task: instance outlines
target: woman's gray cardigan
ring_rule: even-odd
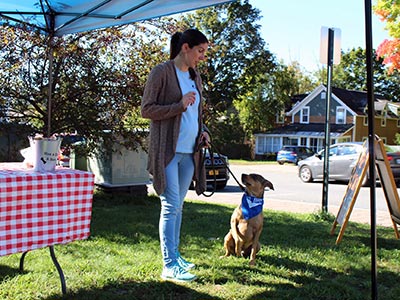
[[[149,172],[153,177],[153,186],[158,195],[162,194],[166,188],[165,168],[175,155],[182,114],[185,110],[182,101],[182,94],[176,73],[174,62],[175,61],[171,60],[164,63],[157,65],[150,73],[146,83],[142,99],[141,110],[142,117],[151,119],[148,160],[148,164],[147,168]],[[206,187],[204,166],[200,162],[200,151],[194,150],[195,174],[194,173],[195,187],[197,194],[204,192]],[[202,85],[200,75],[198,72],[195,81],[201,99]],[[199,110],[199,136],[203,127],[202,120],[202,104],[200,101]]]

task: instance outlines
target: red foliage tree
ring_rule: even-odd
[[[400,2],[391,0],[378,0],[374,7],[374,11],[380,18],[384,22],[386,22],[386,28],[393,39],[391,40],[385,39],[379,46],[376,52],[378,56],[384,59],[383,63],[389,66],[389,73],[391,73],[395,70],[400,70],[400,23],[397,21],[400,17]]]

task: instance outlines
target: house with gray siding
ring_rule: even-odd
[[[326,112],[327,90],[324,85],[320,85],[309,94],[294,97],[295,101],[284,113],[284,122],[274,124],[274,128],[266,132],[255,133],[255,157],[258,158],[278,152],[285,145],[303,145],[311,148],[316,152],[324,148],[326,121]],[[341,142],[354,141],[363,141],[367,139],[368,135],[367,96],[366,92],[341,89],[333,87],[331,96],[329,128],[330,134],[330,144]],[[375,95],[375,132],[386,144],[394,144],[395,135],[400,131],[400,107],[399,103],[394,103],[384,99],[379,95]]]

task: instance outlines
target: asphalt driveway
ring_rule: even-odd
[[[280,164],[263,164],[245,165],[231,164],[230,169],[239,181],[242,173],[257,173],[263,176],[274,184],[275,191],[266,191],[265,196],[265,208],[268,209],[292,212],[303,212],[307,213],[320,211],[322,207],[323,182],[305,183],[298,178],[297,171],[297,166],[290,164],[278,165]],[[242,192],[232,175],[225,189],[216,191],[211,197],[206,197],[202,195],[198,196],[194,191],[190,190],[187,196],[188,199],[199,200],[216,203],[220,203],[236,205],[240,202]],[[369,223],[370,219],[370,187],[361,187],[359,194],[356,199],[355,204],[350,216],[350,221]],[[328,211],[336,216],[339,208],[343,200],[347,187],[347,183],[341,183],[331,182],[328,186]],[[379,185],[376,189],[376,195],[377,225],[392,226],[392,224],[383,190]],[[399,194],[400,189],[397,189]]]

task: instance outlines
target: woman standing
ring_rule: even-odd
[[[170,52],[170,60],[155,67],[149,75],[145,88],[142,100],[141,111],[143,117],[151,119],[148,170],[153,176],[153,185],[161,201],[161,209],[159,227],[160,243],[163,261],[162,279],[174,281],[192,281],[197,277],[188,271],[196,266],[183,259],[179,252],[180,234],[184,199],[194,177],[196,192],[200,195],[205,189],[205,176],[204,167],[200,165],[199,153],[195,147],[202,140],[207,146],[209,139],[208,134],[203,130],[202,117],[201,93],[202,85],[200,76],[196,69],[197,64],[204,59],[208,46],[208,40],[201,32],[195,29],[188,29],[182,33],[178,32],[171,37]]]

